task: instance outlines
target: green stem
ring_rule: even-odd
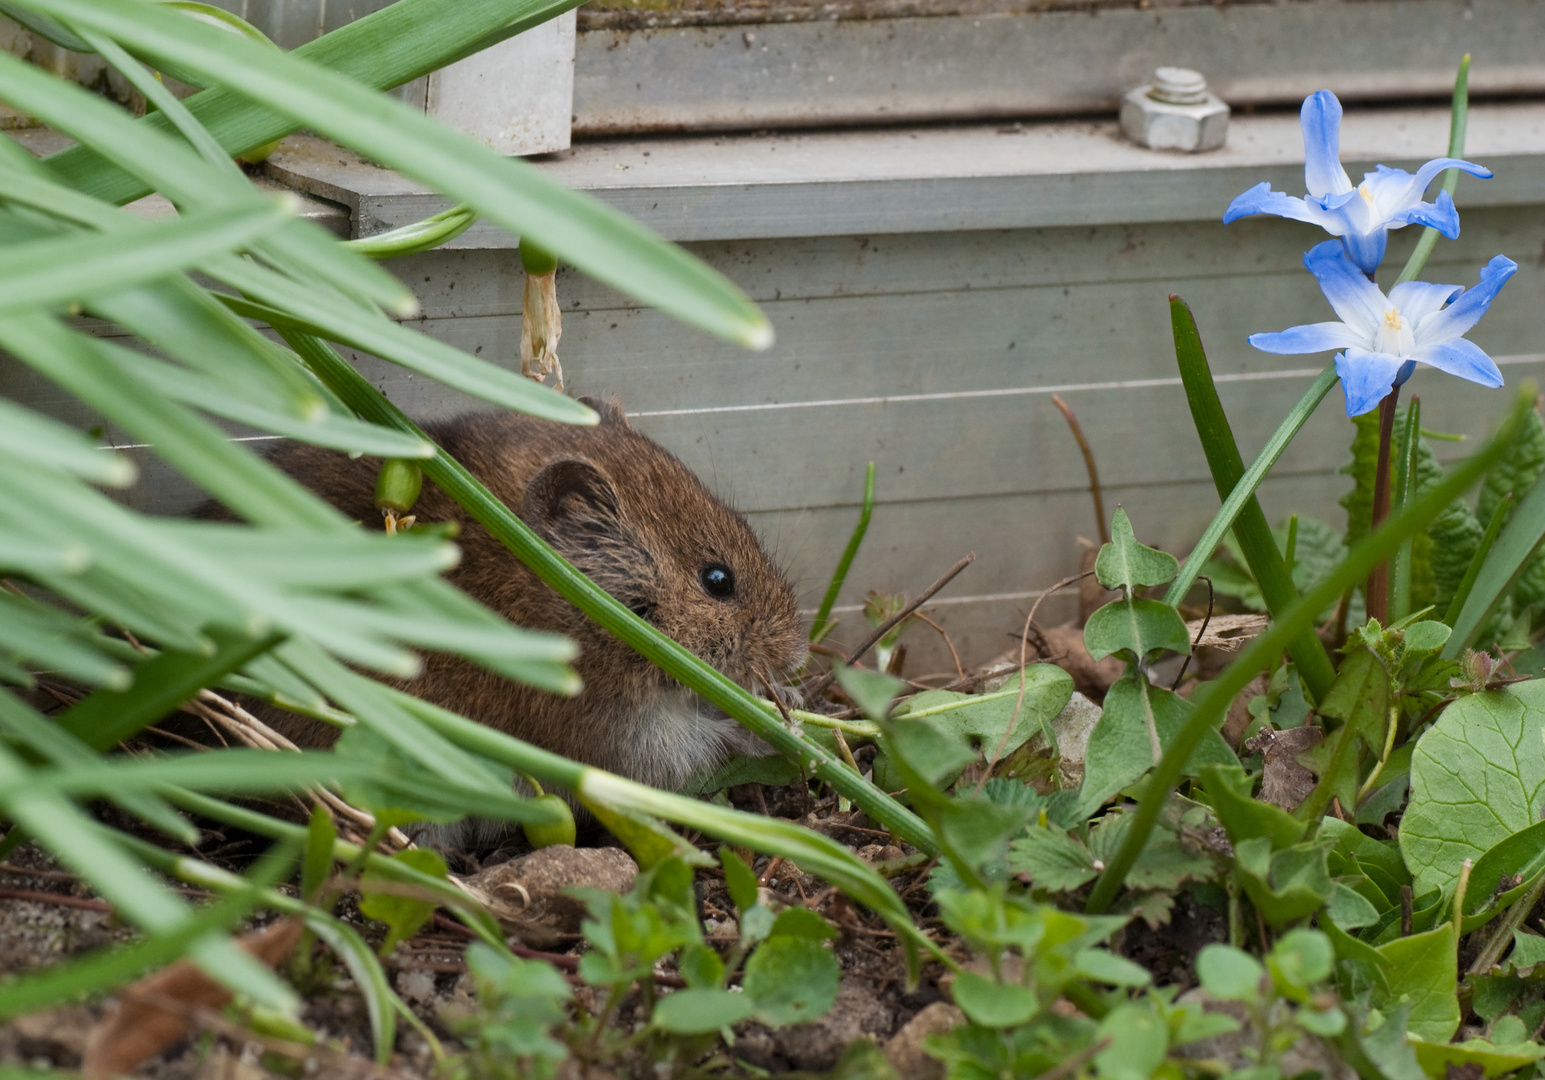
[[[1514,497],[1512,492],[1508,492],[1500,499],[1473,557],[1444,617],[1444,621],[1452,628],[1460,615],[1501,529],[1508,516]]]
[[[829,785],[905,842],[933,855],[939,849],[935,837],[923,821],[823,747],[784,726],[760,700],[638,617],[559,556],[460,464],[441,450],[423,464],[424,471],[439,487],[527,565],[544,582],[610,633]],[[281,325],[275,327],[341,399],[368,421],[427,439],[423,432],[324,341],[302,331]]]
[[[1468,107],[1468,74],[1471,58],[1468,53],[1463,56],[1458,69],[1452,99],[1451,124],[1448,157],[1462,158],[1466,139]],[[1414,280],[1421,272],[1435,247],[1439,234],[1437,230],[1429,226],[1424,229],[1413,251],[1395,284],[1399,284]],[[1447,170],[1441,188],[1452,196],[1456,189],[1460,174],[1458,170]]]
[[[1494,437],[1481,449],[1421,497],[1358,544],[1332,573],[1274,621],[1265,634],[1257,638],[1218,679],[1203,685],[1192,700],[1192,713],[1165,751],[1149,779],[1125,839],[1096,882],[1085,907],[1088,912],[1099,913],[1108,910],[1137,857],[1141,853],[1182,770],[1206,734],[1220,723],[1228,706],[1258,672],[1265,669],[1295,635],[1313,627],[1316,617],[1350,584],[1360,580],[1407,536],[1415,534],[1507,453],[1536,390],[1532,384],[1525,387]]]
[[[1470,967],[1468,973],[1480,975],[1489,974],[1513,941],[1515,931],[1519,929],[1538,904],[1545,891],[1545,873],[1541,873],[1534,882],[1497,921]]]
[[[1390,502],[1390,450],[1400,387],[1394,386],[1381,401],[1379,407],[1379,444],[1369,531],[1376,529],[1389,516]],[[1389,568],[1387,562],[1382,561],[1373,567],[1365,587],[1366,611],[1368,618],[1385,626],[1389,626]]]
[[[1226,500],[1239,486],[1246,470],[1220,401],[1193,316],[1185,303],[1172,295],[1171,312],[1177,359],[1193,419],[1220,498]],[[1275,618],[1296,603],[1299,594],[1258,501],[1252,494],[1244,501],[1233,524],[1234,533],[1269,610]],[[1316,701],[1321,700],[1334,681],[1336,670],[1312,626],[1293,637],[1287,645],[1306,688]]]
[[[866,533],[874,507],[874,462],[869,462],[867,467],[863,499],[859,520],[839,561],[810,631],[810,642],[815,643],[821,641],[830,630],[829,619],[833,606]]]
[[[1409,405],[1396,462],[1395,484],[1392,493],[1391,510],[1398,513],[1410,499],[1417,481],[1416,475],[1419,458],[1420,399],[1413,397]],[[1403,618],[1411,611],[1411,580],[1414,537],[1402,543],[1391,562],[1390,605],[1390,618],[1392,622]]]
[[[1211,557],[1247,503],[1253,500],[1257,489],[1291,442],[1339,379],[1333,363],[1328,364],[1289,413],[1258,456],[1231,491],[1205,532],[1185,561],[1164,599],[1172,607],[1181,603],[1194,584],[1202,568]]]
[[[363,867],[387,879],[418,887],[435,896],[439,903],[453,911],[479,938],[501,950],[506,947],[498,925],[471,897],[446,881],[420,872],[404,863],[347,841],[335,839],[332,849],[334,860],[348,865],[363,857]],[[235,826],[248,832],[276,840],[304,844],[309,834],[306,826],[280,821],[267,815],[188,790],[168,786],[158,792],[169,801],[199,815]]]

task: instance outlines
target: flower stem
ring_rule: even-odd
[[[1399,394],[1398,384],[1382,400],[1379,407],[1379,445],[1369,531],[1377,530],[1389,514],[1390,500],[1390,452]],[[1368,618],[1387,626],[1389,619],[1389,564],[1387,559],[1379,562],[1369,575],[1366,587],[1366,608]]]
[[[1459,65],[1452,97],[1450,139],[1447,156],[1462,159],[1466,139],[1468,115],[1468,73],[1471,60],[1470,54],[1465,53]],[[1400,284],[1417,278],[1435,247],[1439,232],[1429,225],[1423,231],[1413,251],[1395,284]],[[1446,170],[1442,188],[1452,196],[1456,189],[1460,174],[1457,169]]]

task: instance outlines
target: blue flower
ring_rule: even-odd
[[[1259,350],[1280,354],[1302,354],[1334,349],[1344,349],[1334,360],[1346,395],[1347,414],[1355,417],[1377,406],[1382,398],[1410,376],[1418,362],[1488,387],[1500,387],[1504,381],[1496,365],[1480,348],[1462,337],[1479,321],[1502,286],[1517,269],[1517,264],[1503,255],[1495,256],[1481,271],[1479,284],[1473,288],[1412,281],[1393,286],[1388,297],[1345,255],[1338,241],[1325,241],[1304,255],[1305,266],[1314,274],[1333,309],[1344,321],[1302,325],[1279,332],[1251,334],[1248,341]]]
[[[1301,110],[1301,125],[1305,147],[1305,180],[1308,195],[1302,199],[1271,190],[1266,181],[1248,190],[1232,201],[1223,218],[1225,225],[1243,216],[1267,214],[1315,223],[1342,240],[1348,255],[1370,277],[1384,257],[1388,230],[1410,224],[1430,225],[1451,240],[1459,235],[1458,214],[1450,194],[1441,190],[1435,203],[1421,201],[1428,184],[1441,172],[1452,167],[1482,178],[1491,178],[1493,172],[1479,165],[1453,158],[1440,158],[1427,162],[1414,174],[1380,165],[1355,188],[1338,158],[1342,110],[1338,99],[1327,89],[1306,97]]]

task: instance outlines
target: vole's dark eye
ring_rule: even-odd
[[[717,599],[724,600],[731,598],[735,591],[735,582],[733,573],[728,567],[718,563],[706,565],[700,572],[699,576],[702,586],[709,595]]]

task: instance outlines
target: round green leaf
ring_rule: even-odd
[[[707,988],[695,989],[690,988],[677,991],[659,1000],[654,1008],[651,1021],[655,1026],[671,1033],[688,1035],[709,1033],[732,1025],[753,1015],[756,1007],[747,994]]]
[[[1145,657],[1157,650],[1166,649],[1181,653],[1190,653],[1190,641],[1186,625],[1176,609],[1160,601],[1141,599],[1121,599],[1105,605],[1092,614],[1085,625],[1085,644],[1093,660],[1099,660],[1125,649],[1138,657]]]
[[[1411,765],[1411,796],[1398,833],[1401,852],[1416,881],[1418,893],[1434,888],[1452,890],[1464,859],[1478,860],[1494,846],[1539,821],[1545,808],[1545,681],[1537,680],[1463,698],[1448,707],[1416,746]]]
[[[772,1028],[811,1020],[825,1013],[835,1001],[839,988],[840,968],[834,955],[817,942],[798,937],[777,937],[769,940],[757,949],[746,962],[743,983],[744,993],[755,1004],[755,1017]]]
[[[1199,980],[1208,994],[1222,1000],[1250,1001],[1258,997],[1265,970],[1255,958],[1239,949],[1218,942],[1204,947],[1198,955],[1196,967]]]
[[[1110,1044],[1093,1059],[1100,1076],[1116,1080],[1148,1080],[1164,1061],[1168,1048],[1168,1026],[1147,1003],[1132,1002],[1115,1007],[1100,1023],[1099,1036],[1110,1040]]]
[[[1011,1027],[1025,1022],[1039,1009],[1039,1000],[1033,992],[1021,986],[1000,983],[969,971],[964,971],[957,976],[952,987],[952,992],[956,1005],[975,1023],[987,1027]]]
[[[1268,958],[1268,966],[1280,992],[1301,1001],[1313,986],[1330,976],[1334,960],[1334,950],[1326,935],[1318,931],[1300,928],[1290,931],[1277,942]]]
[[[812,910],[802,907],[789,907],[778,913],[768,936],[773,939],[781,936],[803,938],[819,942],[828,939],[837,937],[839,932],[824,918]]]

